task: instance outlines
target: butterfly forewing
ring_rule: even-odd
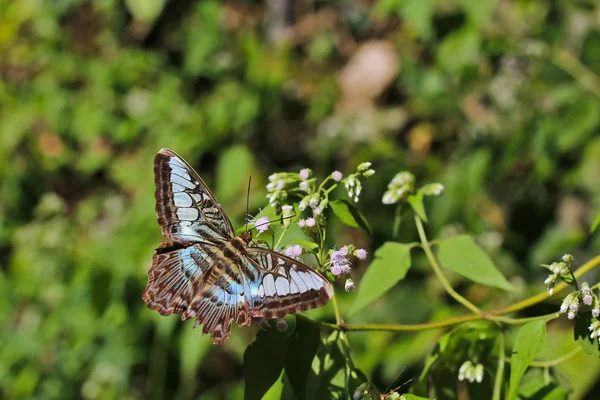
[[[157,153],[154,163],[156,194],[156,211],[164,236],[170,240],[182,242],[189,241],[213,243],[222,243],[232,238],[234,234],[232,226],[224,211],[204,182],[187,162],[174,152],[168,149],[162,149]]]
[[[232,320],[240,326],[249,326],[252,317],[272,318],[324,305],[332,297],[333,289],[327,279],[309,267],[296,260],[266,249],[247,246],[252,236],[248,233],[236,238],[230,222],[222,208],[199,176],[184,160],[171,150],[163,149],[155,157],[156,211],[164,236],[171,241],[162,243],[156,250],[148,276],[148,283],[142,297],[150,309],[156,310],[163,315],[180,314],[182,319],[197,318],[194,327],[203,324],[203,333],[209,333],[215,344],[223,343],[230,335]]]

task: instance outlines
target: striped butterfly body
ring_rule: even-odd
[[[208,333],[216,344],[220,344],[229,338],[232,320],[240,326],[249,326],[253,317],[278,318],[290,313],[318,307],[327,303],[333,294],[333,289],[327,279],[311,268],[298,261],[267,249],[249,246],[252,239],[251,232],[247,231],[235,237],[232,225],[224,211],[204,182],[185,160],[169,149],[162,149],[157,153],[154,163],[156,194],[156,211],[165,241],[156,249],[148,275],[148,283],[143,294],[143,299],[149,308],[158,311],[161,315],[181,314],[181,320],[196,318],[194,327],[203,324],[203,333]]]

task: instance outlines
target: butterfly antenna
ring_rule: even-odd
[[[249,179],[247,191],[246,217],[246,231],[248,231],[248,225],[249,207],[249,199],[251,184],[251,176],[249,176]]]

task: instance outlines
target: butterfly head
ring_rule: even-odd
[[[251,231],[244,231],[238,236],[248,245],[252,239],[252,235]]]

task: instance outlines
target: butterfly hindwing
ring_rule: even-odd
[[[260,267],[261,279],[252,285],[251,300],[251,316],[267,318],[279,318],[291,313],[319,307],[326,304],[333,295],[333,288],[327,279],[313,269],[298,261],[267,249],[248,247],[247,253],[250,263]]]
[[[205,275],[209,273],[214,263],[211,254],[207,249],[214,246],[196,244],[186,247],[180,243],[172,242],[164,242],[157,248],[152,260],[152,265],[148,273],[148,283],[143,294],[143,298],[149,308],[157,311],[162,315],[178,314],[184,312],[192,301],[195,291],[202,287]]]
[[[191,241],[213,243],[221,243],[230,239],[235,235],[231,223],[222,208],[204,182],[187,162],[174,152],[168,149],[161,149],[156,155],[154,163],[156,194],[156,212],[165,237],[174,241]]]

